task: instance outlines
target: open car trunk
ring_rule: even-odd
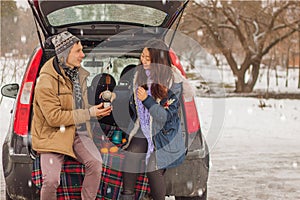
[[[28,0],[33,11],[34,16],[38,23],[45,37],[46,38],[60,32],[67,30],[80,38],[96,38],[99,40],[108,38],[110,36],[115,35],[128,30],[140,27],[149,27],[170,28],[182,11],[184,6],[188,1],[181,0],[169,1],[160,1],[156,0],[152,1],[107,1],[103,0],[91,1],[73,1],[71,0],[67,1],[63,0],[59,1],[35,0]]]

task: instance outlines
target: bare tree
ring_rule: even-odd
[[[299,55],[298,60],[299,74],[299,76],[298,79],[299,77],[298,82],[298,88],[300,88],[300,31],[298,31],[298,51]],[[299,30],[300,28],[300,23],[298,26]]]
[[[189,29],[185,33],[195,36],[197,32],[202,31],[202,42],[203,46],[210,46],[211,49],[217,50],[223,54],[227,61],[235,77],[236,92],[251,92],[258,78],[260,66],[263,56],[267,54],[271,49],[281,41],[287,38],[299,30],[300,18],[299,12],[300,10],[300,1],[278,1],[274,0],[264,1],[245,1],[195,0],[190,7],[184,19],[181,29]],[[189,28],[185,27],[188,21],[193,22],[193,28]],[[250,78],[246,79],[245,73],[250,72]]]

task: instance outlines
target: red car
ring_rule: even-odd
[[[53,47],[48,42],[41,39],[43,34],[45,40],[54,34],[67,30],[81,39],[86,56],[81,65],[91,73],[88,82],[89,103],[93,104],[97,102],[96,93],[105,88],[117,93],[112,115],[104,118],[99,121],[93,121],[94,141],[99,146],[99,150],[106,145],[110,147],[115,146],[110,142],[112,130],[120,130],[124,131],[130,118],[130,113],[126,104],[130,96],[131,73],[139,63],[139,57],[144,43],[148,40],[154,38],[163,39],[171,45],[175,31],[170,31],[171,27],[176,27],[180,20],[182,12],[189,1],[106,1],[102,0],[90,1],[65,1],[29,0],[39,31],[41,45],[34,50],[29,61],[20,86],[16,84],[8,84],[2,87],[1,91],[3,96],[10,97],[16,99],[11,116],[11,123],[3,145],[2,161],[6,187],[6,199],[39,199],[39,188],[41,184],[41,177],[35,152],[31,148],[30,128],[32,115],[32,103],[35,86],[39,72],[46,60],[55,55]],[[201,130],[195,102],[194,100],[187,102],[181,101],[181,121],[186,142],[187,156],[183,164],[175,168],[168,169],[166,173],[167,195],[175,196],[176,200],[181,199],[189,199],[202,200],[207,198],[207,184],[209,169],[209,154],[207,145]],[[118,147],[113,150],[102,153],[104,160],[102,179],[97,199],[117,199],[121,189],[121,175],[119,168],[122,163],[122,155],[118,153]],[[62,173],[61,185],[58,190],[58,199],[80,199],[80,185],[84,172],[84,166],[72,159],[66,159]],[[146,176],[141,175],[137,187],[136,197],[147,196],[149,189]],[[174,48],[170,52],[173,64],[185,75],[184,71],[177,57]]]

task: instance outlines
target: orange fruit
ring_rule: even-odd
[[[105,148],[101,148],[100,151],[102,153],[106,153],[104,154],[108,153],[108,148],[104,147]]]
[[[122,141],[123,144],[127,142],[127,139],[125,138],[123,138]]]
[[[116,146],[111,147],[109,150],[112,154],[113,153],[117,152],[119,148]]]

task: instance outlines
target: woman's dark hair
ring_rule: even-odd
[[[151,85],[151,94],[155,99],[158,98],[162,99],[167,97],[167,90],[172,82],[173,80],[173,74],[171,68],[172,67],[171,60],[169,52],[169,48],[167,46],[164,42],[164,41],[158,39],[154,39],[149,41],[148,41],[145,46],[148,50],[150,55],[151,67],[151,78],[153,82]],[[143,86],[146,90],[147,88],[147,77],[144,68],[140,65],[137,70],[138,70],[137,81],[138,86]]]

